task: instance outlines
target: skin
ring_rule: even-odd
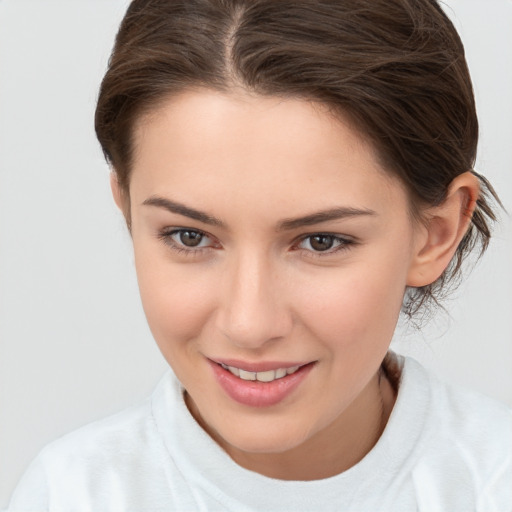
[[[394,404],[394,391],[379,370],[393,335],[406,287],[431,284],[445,269],[467,227],[478,192],[477,180],[468,172],[455,179],[442,206],[423,211],[424,222],[414,222],[408,213],[408,195],[398,180],[380,167],[371,147],[344,120],[334,119],[323,106],[302,100],[255,96],[243,93],[223,94],[207,90],[190,90],[165,102],[138,123],[135,135],[135,155],[128,193],[120,189],[114,174],[112,180],[114,199],[130,220],[140,292],[148,322],[158,346],[186,390],[187,405],[198,422],[238,464],[262,474],[280,479],[311,480],[335,475],[359,462],[378,441]],[[224,358],[250,362],[287,361],[316,362],[307,376],[293,392],[276,405],[260,408],[243,405],[230,398],[218,384],[208,361]],[[288,221],[337,208],[357,209],[360,214],[327,220],[313,219],[309,225]],[[199,248],[187,248],[173,230],[184,228],[203,234]],[[320,233],[335,235],[333,249],[315,252],[311,236]],[[190,218],[190,211],[169,211],[162,198],[206,214],[202,220]]]

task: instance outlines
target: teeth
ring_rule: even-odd
[[[256,380],[256,373],[254,372],[250,372],[240,369],[239,372],[239,376],[242,380],[251,381],[252,381]]]
[[[261,382],[270,382],[276,379],[276,372],[273,370],[269,370],[271,371],[258,372],[256,375],[257,380]]]
[[[296,366],[288,368],[280,368],[276,370],[272,370],[260,372],[251,372],[247,371],[234,367],[223,364],[221,364],[222,368],[229,371],[229,372],[243,380],[249,381],[270,382],[275,380],[280,379],[288,375],[295,373],[300,367]]]
[[[275,378],[278,379],[283,377],[287,375],[287,372],[285,368],[281,368],[277,370],[276,370],[275,374],[276,372]]]
[[[240,376],[240,370],[238,368],[232,367],[228,367],[227,369],[234,375],[238,377]]]
[[[299,366],[296,366],[286,369],[287,374],[289,375],[295,373],[299,368]]]

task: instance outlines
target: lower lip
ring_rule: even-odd
[[[307,376],[313,367],[315,363],[310,363],[301,367],[294,373],[268,383],[256,381],[246,381],[239,378],[213,361],[209,361],[216,378],[220,385],[230,398],[241,404],[253,407],[267,407],[275,405],[281,402],[293,392]]]

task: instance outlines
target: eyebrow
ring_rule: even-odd
[[[337,207],[313,213],[302,217],[285,219],[279,222],[276,229],[278,231],[286,231],[330,221],[361,216],[374,216],[378,214],[374,211],[369,209],[359,209],[351,207]],[[222,228],[226,228],[226,224],[216,217],[183,204],[169,199],[157,196],[153,196],[143,201],[143,205],[158,207],[173,213],[188,217],[206,224]]]
[[[163,208],[172,213],[182,215],[209,225],[225,228],[227,226],[221,220],[213,216],[182,204],[162,197],[152,196],[144,201],[142,204],[152,206]]]
[[[307,226],[315,225],[324,222],[354,217],[365,216],[374,216],[378,214],[374,211],[369,209],[360,209],[349,207],[339,207],[313,213],[302,217],[290,219],[286,219],[280,222],[277,228],[278,231],[285,231]]]

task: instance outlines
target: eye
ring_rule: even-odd
[[[197,253],[203,250],[217,247],[216,242],[204,232],[198,230],[186,228],[168,228],[159,233],[158,236],[168,246],[175,251],[180,252]]]
[[[346,248],[353,243],[353,241],[336,235],[330,234],[316,233],[318,234],[309,235],[303,238],[302,239],[297,246],[300,250],[301,249],[317,253],[332,253]]]
[[[201,247],[204,241],[209,239],[202,233],[197,231],[187,230],[180,230],[173,233],[171,237],[174,241],[186,247],[194,248],[197,247]]]

